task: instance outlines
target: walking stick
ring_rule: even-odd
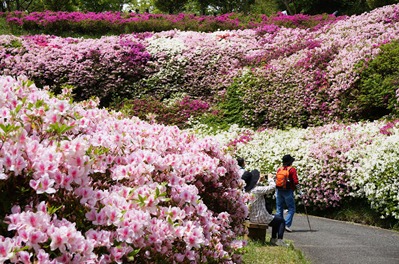
[[[310,223],[309,218],[307,211],[307,208],[303,199],[303,195],[302,191],[299,191],[300,196],[302,200],[303,205],[304,205],[305,214],[307,218],[307,221],[309,226],[309,230],[312,231]]]

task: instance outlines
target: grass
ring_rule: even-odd
[[[291,241],[286,241],[291,245],[287,248],[269,245],[271,244],[267,242],[264,244],[257,242],[249,241],[246,247],[246,252],[243,256],[243,260],[245,264],[306,264],[310,264],[309,259],[308,261],[302,252],[294,248]],[[270,236],[266,236],[266,241],[270,240]]]

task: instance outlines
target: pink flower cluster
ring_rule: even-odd
[[[75,87],[75,93],[79,99],[86,99],[92,96],[104,97],[120,93],[128,93],[135,81],[143,77],[143,71],[144,67],[151,56],[135,36],[104,37],[102,40],[86,39],[62,38],[45,35],[35,35],[18,38],[11,36],[1,36],[0,45],[7,48],[0,50],[0,67],[4,74],[13,76],[26,75],[40,85],[51,85],[52,89],[58,93],[64,85],[71,85]]]
[[[399,39],[399,5],[390,5],[356,16],[341,18],[334,23],[311,29],[264,26],[255,29],[220,31],[209,33],[173,30],[163,32],[105,37],[98,39],[85,39],[63,38],[45,35],[26,37],[0,36],[0,70],[9,75],[16,76],[23,74],[34,80],[40,86],[48,85],[58,94],[63,85],[71,85],[75,87],[76,99],[83,99],[98,95],[104,105],[113,97],[134,97],[145,94],[159,98],[168,98],[173,94],[185,94],[214,102],[221,100],[218,95],[229,87],[233,82],[237,82],[245,109],[243,115],[248,124],[265,127],[304,127],[318,125],[344,119],[356,118],[359,104],[357,98],[352,98],[348,107],[348,94],[353,94],[360,76],[359,63],[371,60],[379,53],[381,45]],[[289,19],[293,23],[298,23],[306,18],[281,18],[277,15],[276,19]],[[223,21],[236,19],[232,13],[218,18]],[[185,16],[181,15],[177,19],[185,20]]]
[[[236,239],[245,233],[243,224],[247,211],[238,173],[238,167],[235,160],[221,151],[217,142],[209,138],[200,140],[174,127],[148,124],[136,118],[126,119],[119,114],[97,108],[98,101],[84,101],[78,104],[69,104],[70,90],[64,89],[61,95],[55,97],[23,78],[0,77],[0,110],[2,114],[0,120],[0,192],[5,193],[14,192],[8,196],[10,207],[0,214],[9,229],[0,233],[0,262],[23,263],[152,263],[156,262],[175,263],[237,263],[241,262],[240,250],[246,243]]]
[[[291,27],[299,27],[306,28],[320,26],[331,23],[344,17],[337,18],[332,15],[319,15],[315,16],[301,15],[287,16],[280,13],[275,16],[253,15],[249,18],[240,14],[231,13],[214,16],[197,16],[193,14],[179,14],[175,15],[142,13],[142,14],[131,13],[129,14],[118,12],[104,12],[100,13],[88,12],[54,12],[50,11],[26,13],[25,12],[15,11],[6,14],[7,24],[20,26],[28,30],[40,30],[49,31],[53,29],[57,30],[57,25],[62,25],[63,29],[75,30],[77,32],[84,32],[90,30],[86,25],[96,25],[91,30],[95,30],[99,29],[100,31],[111,30],[112,31],[107,33],[130,33],[122,30],[132,28],[141,29],[141,31],[152,31],[151,24],[156,28],[161,28],[167,26],[166,30],[177,29],[184,29],[188,28],[195,31],[206,31],[219,29],[224,30],[254,28],[267,25],[275,25]]]
[[[332,124],[312,129],[312,133],[307,134],[306,139],[308,147],[308,159],[303,169],[307,173],[301,184],[304,193],[303,202],[308,206],[323,210],[327,208],[342,206],[342,200],[352,196],[353,191],[351,182],[353,179],[350,172],[353,168],[353,163],[348,157],[347,153],[351,150],[359,146],[366,146],[372,142],[372,136],[370,136],[369,131],[356,130],[349,126],[341,124]],[[317,163],[319,166],[312,166]]]
[[[266,66],[254,68],[243,80],[244,103],[254,107],[247,109],[245,115],[251,122],[255,122],[257,118],[256,113],[264,113],[265,125],[271,127],[282,127],[287,125],[303,127],[318,125],[355,116],[357,103],[356,98],[350,102],[351,106],[348,110],[348,96],[356,87],[356,82],[359,78],[360,74],[357,64],[374,58],[379,52],[379,46],[397,39],[399,35],[398,24],[399,5],[391,5],[357,16],[349,17],[313,31],[298,29],[281,29],[277,32],[273,31],[264,37],[262,41],[269,54],[256,57]]]

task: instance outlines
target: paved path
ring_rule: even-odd
[[[284,239],[293,241],[294,247],[302,251],[312,264],[399,264],[399,232],[391,231],[383,229],[356,224],[317,217],[309,216],[310,225],[312,230],[310,231],[306,216],[307,215],[295,214],[292,229],[292,233],[285,232]]]

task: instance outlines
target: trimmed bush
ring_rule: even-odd
[[[399,113],[399,105],[398,100],[399,88],[399,42],[397,40],[381,46],[381,51],[373,60],[362,62],[363,66],[357,66],[362,69],[358,83],[358,90],[357,98],[351,103],[359,108],[358,112],[361,118],[366,119],[378,119],[384,116],[389,115],[397,116]]]

